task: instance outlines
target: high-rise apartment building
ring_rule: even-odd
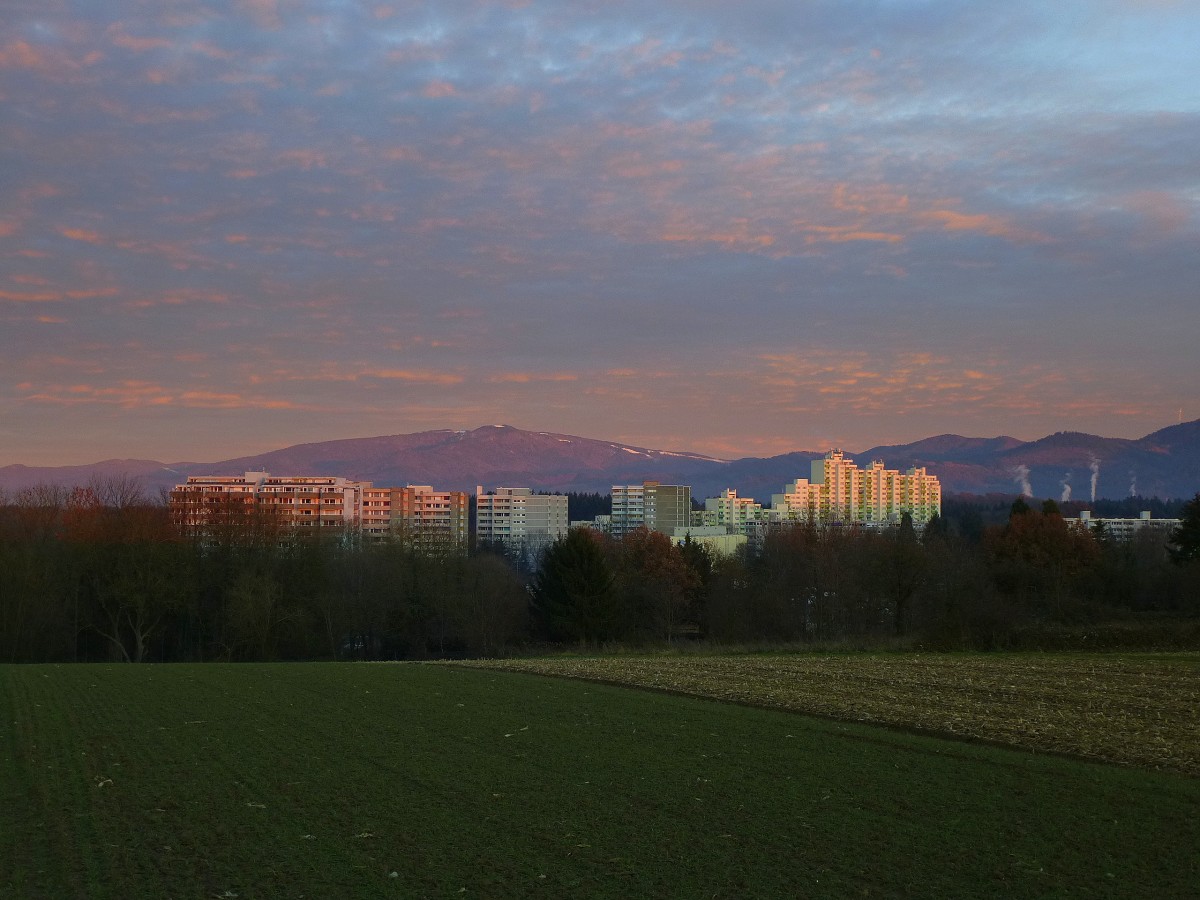
[[[170,492],[169,502],[173,522],[196,532],[230,525],[240,529],[269,527],[275,530],[313,532],[322,527],[342,529],[346,533],[377,539],[400,538],[435,547],[466,548],[468,501],[466,492],[436,491],[431,486],[381,487],[336,476],[272,476],[266,472],[247,472],[241,476],[193,476]]]
[[[941,511],[941,489],[939,480],[922,468],[911,468],[904,473],[886,468],[883,461],[875,460],[864,470],[838,450],[831,450],[822,459],[811,462],[811,479],[797,479],[786,486],[783,493],[772,496],[772,520],[777,521],[800,521],[878,525],[897,524],[905,512],[909,512],[915,525],[922,525]]]
[[[620,537],[642,526],[671,535],[675,528],[689,526],[691,519],[691,487],[684,485],[663,485],[655,481],[647,481],[640,485],[613,485],[612,490],[612,505],[611,528],[613,536]]]
[[[761,505],[751,498],[738,496],[736,490],[726,488],[718,497],[706,499],[703,520],[705,526],[723,526],[732,533],[745,533],[766,520],[766,515]]]
[[[566,535],[569,528],[568,499],[565,495],[552,495],[536,494],[528,487],[513,488],[499,487],[491,492],[485,492],[482,486],[478,486],[476,492],[476,540],[497,542],[522,555],[529,563],[537,560],[545,546]]]
[[[428,485],[409,485],[404,487],[367,487],[363,493],[362,529],[367,537],[378,540],[391,539],[408,540],[431,549],[441,546],[448,549],[465,550],[468,532],[468,494],[460,491],[439,491]]]
[[[185,484],[178,485],[169,493],[169,507],[172,521],[183,527],[196,530],[213,529],[226,526],[244,528],[267,525],[284,530],[300,529],[314,531],[322,527],[356,529],[360,520],[364,491],[371,484],[333,476],[272,476],[264,471],[251,471],[239,476],[189,476]]]

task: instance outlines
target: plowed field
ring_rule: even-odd
[[[875,723],[1139,766],[1200,774],[1200,656],[1108,655],[1087,656],[1019,655],[682,655],[562,657],[476,663],[510,670],[579,678],[649,688],[861,722]]]

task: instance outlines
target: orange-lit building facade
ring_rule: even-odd
[[[405,487],[368,487],[363,490],[362,530],[365,537],[375,540],[402,539],[431,544],[436,543],[463,550],[467,547],[469,501],[467,493],[459,491],[440,491],[426,485],[409,485]]]
[[[832,450],[822,459],[811,462],[810,479],[797,479],[785,486],[784,492],[772,496],[772,521],[793,521],[877,525],[897,524],[906,511],[910,514],[915,525],[922,525],[941,512],[941,488],[939,479],[924,468],[910,468],[905,473],[886,468],[882,460],[875,460],[864,470],[838,450]]]
[[[311,532],[321,528],[356,529],[359,523],[363,491],[368,484],[332,476],[310,476],[276,477],[264,472],[247,472],[240,476],[192,476],[169,492],[169,503],[172,520],[176,525],[189,529],[209,529],[225,526],[269,525],[282,530]]]
[[[430,486],[383,487],[335,476],[273,476],[265,472],[247,472],[240,476],[193,476],[170,492],[169,500],[172,522],[187,530],[212,532],[223,527],[312,534],[322,528],[339,529],[347,535],[362,535],[372,539],[409,539],[425,544],[465,549],[467,541],[468,495],[464,492],[435,490]]]

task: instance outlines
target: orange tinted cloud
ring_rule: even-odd
[[[114,288],[99,289],[55,291],[19,292],[0,290],[0,301],[20,303],[63,302],[61,301],[100,298],[115,296],[120,292]]]
[[[458,92],[454,85],[449,82],[440,80],[427,83],[421,91],[422,96],[433,99],[457,96]]]
[[[573,382],[578,380],[578,375],[566,372],[550,373],[516,372],[509,372],[490,377],[488,381],[492,383],[516,383],[521,384],[543,382]]]
[[[852,186],[846,183],[838,183],[833,188],[831,202],[834,209],[872,215],[896,214],[905,212],[909,206],[909,199],[906,193],[900,192],[887,185]]]
[[[38,69],[45,65],[45,58],[42,52],[26,41],[18,40],[9,43],[0,49],[0,68]]]
[[[918,221],[939,226],[946,232],[974,232],[1021,242],[1045,242],[1048,238],[1036,232],[1019,228],[1004,218],[988,214],[965,214],[945,209],[920,212],[916,217]]]
[[[382,369],[363,371],[359,376],[387,380],[396,380],[408,382],[447,385],[462,383],[464,379],[458,375],[447,373],[442,373],[426,370]]]
[[[88,243],[97,244],[102,241],[98,232],[92,230],[77,228],[70,228],[60,227],[58,230],[61,235],[70,239]]]
[[[187,408],[226,409],[311,409],[311,406],[273,398],[218,391],[174,389],[152,382],[137,380],[124,380],[111,385],[98,385],[79,383],[64,385],[54,384],[37,387],[27,381],[18,387],[27,392],[23,400],[67,406],[78,406],[92,404],[116,406],[127,409],[176,406]]]
[[[889,243],[898,243],[904,241],[904,236],[900,234],[889,232],[859,230],[851,226],[840,227],[830,226],[804,226],[805,242],[809,244],[818,243],[841,243],[857,241],[869,241]]]
[[[711,243],[733,248],[765,249],[776,244],[776,237],[768,233],[756,233],[747,220],[738,220],[730,224],[731,228],[710,228],[699,225],[669,225],[658,235],[662,241],[677,243]]]
[[[140,52],[170,47],[174,44],[169,39],[150,37],[140,37],[127,34],[120,23],[111,26],[107,30],[113,44],[124,49]]]

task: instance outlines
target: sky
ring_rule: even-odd
[[[1200,2],[861,0],[360,3],[298,0],[6,0],[0,22],[0,464],[61,465],[124,457],[203,462],[312,441],[499,423],[727,457],[843,447],[853,451],[945,433],[1034,439],[1063,429],[1135,438],[1200,413]]]

